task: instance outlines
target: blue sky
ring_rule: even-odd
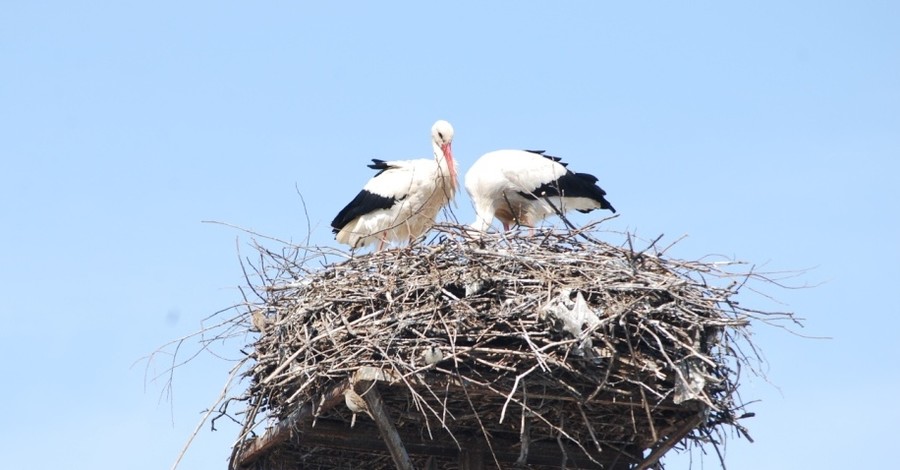
[[[410,2],[353,4],[284,2],[78,2],[38,1],[0,4],[0,288],[3,294],[0,351],[7,358],[0,398],[6,405],[0,448],[8,468],[168,468],[223,385],[230,363],[205,354],[176,372],[171,396],[161,382],[145,384],[145,357],[159,345],[198,329],[203,318],[240,300],[241,273],[236,248],[249,252],[247,234],[201,220],[223,221],[300,242],[308,231],[298,191],[307,199],[313,244],[333,245],[328,222],[371,176],[367,159],[428,157],[430,125],[445,118],[456,126],[455,155],[464,170],[483,152],[503,148],[542,148],[565,158],[575,170],[595,173],[621,215],[607,227],[671,241],[687,235],[670,253],[684,259],[719,253],[778,270],[808,270],[794,281],[817,288],[768,291],[807,321],[803,334],[833,339],[807,340],[775,328],[757,327],[755,339],[767,355],[767,379],[748,379],[742,393],[758,416],[746,423],[757,443],[733,438],[727,446],[727,468],[872,468],[880,464],[880,450],[893,448],[900,408],[890,396],[898,387],[897,306],[892,299],[900,257],[897,203],[900,193],[900,3],[887,1],[712,2],[621,4],[602,2]],[[222,421],[217,432],[201,432],[180,468],[223,469],[237,429]],[[466,223],[475,218],[466,194],[459,195],[455,214]],[[227,358],[237,357],[237,342],[216,349]],[[749,295],[743,302],[768,307],[767,300]],[[670,468],[684,468],[687,459],[672,458]],[[584,224],[596,216],[576,216]]]

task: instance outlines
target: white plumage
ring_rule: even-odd
[[[381,170],[364,187],[354,200],[341,210],[332,222],[337,241],[357,248],[378,242],[380,248],[387,242],[412,241],[422,235],[433,225],[438,212],[453,199],[457,186],[457,174],[452,152],[453,127],[446,121],[441,120],[436,122],[432,128],[433,159],[386,161],[374,159],[369,168]]]
[[[600,208],[616,211],[605,198],[606,192],[596,185],[597,178],[589,174],[572,172],[556,157],[545,155],[543,151],[517,150],[499,150],[485,154],[476,161],[465,175],[465,186],[474,206],[477,217],[472,227],[481,231],[487,230],[495,217],[500,220],[505,231],[514,225],[533,227],[548,216],[570,210],[585,212]]]
[[[443,353],[440,348],[435,345],[430,345],[422,352],[422,357],[426,365],[433,365],[439,362],[443,359]]]

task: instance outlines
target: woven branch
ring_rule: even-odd
[[[482,446],[498,467],[527,463],[526,468],[559,467],[540,463],[535,449],[551,449],[568,462],[603,468],[650,468],[672,446],[705,445],[730,429],[746,434],[738,420],[746,413],[737,393],[742,366],[758,367],[758,356],[744,356],[743,350],[755,351],[747,332],[752,322],[794,322],[792,314],[745,309],[733,298],[749,279],[768,280],[762,274],[732,272],[738,262],[678,261],[653,250],[634,251],[631,236],[623,246],[613,246],[576,231],[541,231],[537,233],[474,236],[460,226],[438,226],[433,242],[330,261],[331,254],[306,247],[285,246],[279,253],[258,245],[260,259],[252,268],[260,280],[252,287],[261,300],[248,303],[247,318],[260,334],[249,357],[249,388],[235,400],[246,402],[243,429],[230,467],[253,464],[262,469],[275,462],[325,469],[338,460],[344,468],[394,468],[387,454],[303,446],[315,440],[316,427],[340,429],[353,415],[342,403],[322,408],[325,396],[364,367],[388,371],[393,380],[380,385],[380,394],[400,433],[430,449],[433,455],[412,455],[416,466],[458,468],[446,449]],[[286,441],[260,462],[243,462],[241,452],[265,423],[284,421],[307,405],[312,419],[296,430],[301,437]],[[375,428],[358,415],[355,429]]]

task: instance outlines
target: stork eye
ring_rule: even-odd
[[[442,141],[444,138],[443,133],[439,131],[438,134],[439,137]]]

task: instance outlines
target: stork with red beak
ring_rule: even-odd
[[[514,225],[533,227],[548,216],[574,210],[586,213],[596,209],[608,209],[614,213],[615,209],[605,198],[606,192],[596,184],[598,179],[590,174],[573,172],[557,157],[546,155],[544,151],[528,150],[499,150],[485,154],[477,160],[465,175],[465,186],[474,206],[477,218],[472,227],[480,231],[487,231],[495,217],[499,219],[505,231]]]
[[[421,236],[432,226],[439,211],[453,199],[457,186],[457,171],[451,148],[454,130],[448,121],[438,120],[432,128],[433,159],[398,160],[388,161],[373,159],[369,167],[379,171],[363,188],[355,198],[340,211],[331,223],[338,242],[357,248],[377,243],[380,250],[388,242],[411,242]]]

